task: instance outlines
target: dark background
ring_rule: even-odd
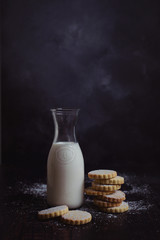
[[[159,1],[131,1],[69,0],[63,1],[43,0],[14,0],[4,0],[2,10],[3,20],[2,27],[2,159],[4,164],[19,165],[27,165],[33,168],[46,167],[47,157],[54,134],[54,127],[50,109],[58,107],[77,108],[81,109],[77,126],[77,135],[85,160],[86,171],[101,168],[141,172],[158,171],[158,161],[160,157],[160,55],[160,32]]]

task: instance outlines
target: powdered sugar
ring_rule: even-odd
[[[141,177],[141,179],[136,176],[129,176],[125,175],[124,177],[126,181],[126,183],[124,186],[124,192],[129,200],[128,202],[129,206],[129,214],[140,214],[145,212],[146,211],[147,211],[153,207],[153,204],[150,204],[150,200],[152,199],[152,193],[150,185],[147,183],[143,183],[145,182],[145,178],[143,177]],[[137,182],[137,178],[139,182],[138,184]]]
[[[118,215],[112,214],[107,214],[107,218],[117,218]]]
[[[19,182],[18,186],[19,186],[20,191],[24,194],[34,195],[35,196],[39,196],[46,197],[47,187],[47,185],[42,183],[35,183],[31,185],[22,183],[23,182]]]
[[[142,182],[140,178],[139,178],[135,176],[129,176],[121,174],[124,178],[125,182],[122,186],[122,190],[126,195],[126,202],[128,202],[129,206],[129,210],[125,213],[123,214],[140,214],[146,212],[151,209],[152,209],[153,205],[151,204],[152,194],[152,190],[150,186],[145,180],[143,177]],[[46,202],[47,190],[47,185],[44,183],[36,182],[32,184],[28,183],[20,182],[18,182],[16,186],[16,192],[20,191],[19,192],[24,195],[29,195],[33,197],[33,200],[31,201],[30,206],[32,206],[32,201],[34,200],[38,204],[37,207],[40,210],[46,207],[47,208]],[[120,214],[109,214],[101,212],[97,207],[93,205],[93,197],[87,196],[85,195],[84,203],[80,209],[81,210],[87,211],[91,213],[94,219],[97,219],[97,221],[100,221],[102,217],[104,217],[108,219],[113,218],[119,218]],[[14,199],[15,200],[9,203],[9,204],[18,206],[18,204],[22,204],[20,202]],[[10,186],[9,187],[9,192],[13,192],[14,190],[15,189]],[[86,182],[86,184],[90,184],[91,182],[87,177]],[[42,206],[39,205],[43,203]],[[42,203],[42,198],[43,198],[43,202]]]
[[[146,211],[150,209],[152,206],[153,208],[153,205],[148,203],[146,200],[146,202],[143,200],[139,200],[141,201],[130,201],[128,202],[130,211],[131,213],[135,212],[133,213],[141,213],[142,211]]]

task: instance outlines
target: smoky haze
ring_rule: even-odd
[[[139,1],[123,1],[122,5],[120,1],[50,1],[18,1],[7,0],[3,2],[2,75],[2,131],[3,163],[18,163],[27,164],[41,162],[43,166],[46,164],[48,152],[52,142],[54,130],[50,109],[58,107],[77,108],[81,109],[77,126],[77,137],[80,143],[85,159],[86,171],[94,168],[111,167],[146,170],[152,166],[156,168],[160,154],[159,146],[160,142],[160,129],[159,125],[160,115],[159,107],[160,103],[159,86],[160,88],[159,49],[160,36],[159,27],[159,2]]]

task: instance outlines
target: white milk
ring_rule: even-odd
[[[56,142],[58,143],[53,143],[49,153],[47,167],[47,200],[49,205],[52,206],[62,205],[66,205],[70,208],[77,208],[81,206],[83,202],[84,182],[84,162],[82,153],[78,143],[70,142]]]

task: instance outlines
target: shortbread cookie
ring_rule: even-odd
[[[94,182],[92,182],[92,188],[96,190],[103,191],[113,191],[117,190],[121,188],[121,185],[105,185],[97,184]]]
[[[109,179],[117,176],[117,172],[112,170],[104,170],[100,169],[102,170],[97,170],[91,171],[88,173],[88,177],[92,179]]]
[[[111,213],[122,213],[128,210],[129,208],[128,203],[126,202],[122,202],[120,206],[114,207],[108,207],[110,208],[104,207],[100,207],[100,210],[104,212]]]
[[[95,190],[91,187],[87,187],[89,188],[85,188],[84,191],[87,195],[97,196],[102,195],[106,195],[114,193],[114,191],[109,191],[103,192],[105,191],[99,191]]]
[[[62,219],[65,223],[73,225],[78,225],[85,224],[91,221],[92,217],[92,216],[89,212],[85,211],[76,210],[72,210],[62,216]]]
[[[116,177],[109,179],[98,179],[94,180],[95,183],[102,184],[124,184],[124,178],[120,176],[116,176]]]
[[[47,219],[59,216],[64,214],[68,212],[68,206],[64,205],[59,206],[55,207],[54,207],[39,211],[38,214],[38,218],[41,219]]]
[[[113,193],[108,195],[98,196],[97,195],[97,199],[99,199],[105,201],[112,202],[116,203],[121,202],[124,200],[125,200],[125,193],[122,193],[124,192],[117,190],[119,191],[117,191]]]
[[[112,207],[116,207],[121,205],[121,201],[120,203],[114,203],[105,201],[97,200],[99,199],[94,199],[94,204],[99,207],[107,207],[105,208]]]

